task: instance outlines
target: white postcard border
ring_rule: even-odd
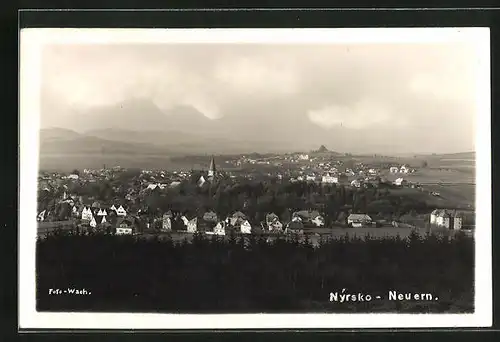
[[[19,242],[19,329],[276,329],[385,328],[487,327],[492,325],[491,196],[491,172],[490,39],[489,28],[384,28],[334,29],[22,29],[20,37],[20,182],[18,244]],[[245,43],[284,44],[300,43],[317,44],[342,43],[443,43],[459,41],[474,42],[477,46],[478,86],[477,92],[476,195],[475,310],[473,314],[232,314],[217,315],[197,314],[91,313],[44,313],[36,311],[35,286],[36,195],[39,151],[40,71],[41,49],[44,44],[202,43]]]

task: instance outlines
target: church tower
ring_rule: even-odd
[[[216,170],[214,158],[212,157],[209,168],[208,173],[208,177],[211,178],[215,177],[216,173]]]

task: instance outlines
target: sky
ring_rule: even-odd
[[[211,120],[221,119],[248,123],[245,130],[248,135],[258,135],[264,125],[294,133],[297,138],[307,140],[318,132],[326,136],[336,134],[342,130],[352,137],[353,150],[380,151],[396,146],[398,152],[457,152],[474,150],[476,109],[476,86],[477,55],[473,44],[458,42],[454,43],[360,44],[209,44],[72,44],[45,45],[42,56],[42,127],[55,127],[70,128],[73,116],[80,116],[102,107],[117,106],[132,98],[145,99],[166,112],[179,106],[190,106]],[[299,136],[300,129],[309,124],[316,128],[306,130]]]

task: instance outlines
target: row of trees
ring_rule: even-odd
[[[286,222],[290,219],[290,211],[317,209],[324,213],[328,224],[337,220],[339,214],[349,211],[357,213],[380,214],[384,216],[397,216],[411,211],[420,212],[427,212],[432,209],[424,202],[410,196],[403,197],[392,194],[391,185],[381,183],[376,187],[355,189],[341,185],[323,185],[314,183],[296,182],[259,181],[222,179],[214,183],[207,182],[201,188],[197,183],[199,176],[195,174],[189,179],[184,181],[177,187],[165,191],[157,190],[143,194],[138,198],[139,206],[148,206],[152,215],[169,210],[184,212],[194,212],[214,210],[223,217],[235,211],[244,210],[253,221],[260,222],[264,219],[266,213],[273,212],[277,214]],[[114,180],[103,180],[82,185],[77,182],[68,183],[68,192],[86,197],[93,197],[100,201],[110,202],[114,199],[124,199],[129,189],[133,186],[138,191],[145,187],[140,184],[137,173],[124,173]],[[56,204],[53,193],[48,193],[42,191],[39,195],[39,207],[53,209]]]
[[[473,312],[474,260],[474,244],[472,239],[459,235],[451,240],[430,235],[423,238],[414,233],[407,239],[394,238],[376,239],[344,238],[324,241],[314,248],[309,241],[300,242],[297,238],[279,238],[272,242],[252,236],[247,239],[231,237],[227,239],[211,238],[196,235],[191,242],[101,235],[69,236],[62,234],[37,241],[37,310],[79,310],[145,312],[304,312],[451,312]],[[380,295],[382,299],[369,302],[329,302],[329,293],[345,289],[349,293]],[[47,290],[58,284],[69,284],[87,289],[93,293],[89,296],[49,296]],[[396,302],[387,299],[389,289],[404,293],[430,293],[439,300]]]

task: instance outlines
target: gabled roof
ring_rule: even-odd
[[[351,214],[348,216],[348,220],[371,220],[371,217],[369,215],[365,214]]]
[[[240,211],[236,211],[232,216],[234,218],[246,218],[246,215]]]
[[[268,213],[266,216],[266,222],[273,222],[280,219],[279,218],[275,213]]]
[[[291,221],[287,226],[287,228],[292,229],[303,229],[304,226],[302,222],[300,221]]]

